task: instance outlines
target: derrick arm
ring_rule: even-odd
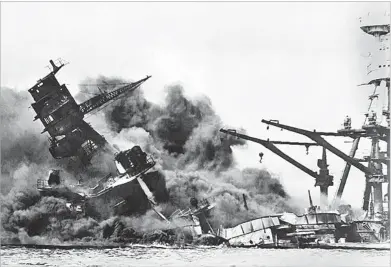
[[[270,141],[260,139],[249,136],[242,134],[236,133],[235,131],[231,131],[223,129],[220,129],[220,132],[222,132],[239,138],[257,143],[263,145],[263,146],[276,154],[298,168],[318,180],[319,176],[317,173],[316,173],[287,155],[279,149]],[[301,145],[305,144],[306,145],[315,145],[317,144],[309,143],[302,143]],[[301,143],[295,142],[297,146]],[[283,143],[290,143],[288,142],[280,142],[280,144]]]
[[[272,141],[266,140],[266,142],[269,142],[274,144],[289,145],[296,145],[309,147],[312,146],[320,146],[319,144],[315,143],[299,142],[282,141]]]
[[[96,96],[84,102],[79,105],[80,111],[84,114],[88,113],[100,107],[110,101],[116,98],[120,95],[126,92],[130,92],[135,90],[136,89],[143,83],[151,77],[152,76],[147,76],[147,77],[143,79],[133,83],[131,83],[111,92],[107,93],[103,93]]]
[[[308,190],[309,201],[310,203],[310,207],[313,207],[314,206],[313,203],[311,195],[310,190]]]
[[[351,164],[347,162],[346,163],[346,164],[342,175],[338,189],[336,195],[334,199],[334,202],[338,201],[342,196],[347,180],[347,178],[349,174],[351,166]],[[353,158],[355,155],[358,148],[358,145],[360,141],[360,137],[354,139],[353,143],[349,156]]]
[[[311,132],[307,130],[302,129],[286,125],[271,121],[262,120],[263,123],[291,131],[300,134],[304,135],[313,140],[320,145],[327,149],[331,152],[344,160],[348,163],[354,166],[366,174],[370,174],[372,173],[370,169],[351,157],[350,157],[329,143],[316,132]]]

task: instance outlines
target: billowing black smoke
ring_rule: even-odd
[[[142,90],[137,90],[133,92],[131,97],[123,97],[106,107],[103,111],[107,124],[111,131],[118,133],[124,132],[129,129],[140,128],[147,132],[152,139],[154,147],[175,158],[176,166],[166,166],[166,169],[183,169],[191,165],[196,169],[207,169],[213,171],[218,170],[226,170],[233,166],[233,158],[230,146],[237,145],[243,145],[244,141],[228,136],[224,136],[225,140],[222,140],[218,130],[222,127],[222,122],[213,109],[210,101],[207,97],[202,97],[198,99],[192,100],[186,98],[182,87],[178,85],[174,85],[167,88],[165,102],[163,106],[159,106],[149,102],[145,99]],[[89,79],[84,83],[103,84],[101,90],[108,90],[110,86],[104,85],[102,81],[108,84],[125,83],[117,78],[113,79],[100,77],[96,80]],[[81,92],[96,93],[96,89],[88,89],[92,87],[84,87]],[[85,97],[82,93],[79,97],[81,100]]]
[[[221,225],[230,226],[250,218],[293,209],[292,205],[287,202],[288,196],[277,179],[265,170],[251,169],[240,170],[235,168],[231,147],[243,145],[243,141],[230,136],[220,136],[219,131],[223,124],[215,112],[208,98],[189,99],[185,96],[183,88],[177,85],[167,87],[165,101],[162,106],[147,101],[140,89],[117,100],[92,117],[91,125],[99,132],[103,133],[109,142],[120,145],[122,149],[128,149],[137,144],[156,160],[158,172],[164,177],[169,196],[159,208],[167,217],[178,208],[184,209],[189,207],[190,198],[195,197],[199,199],[208,198],[216,203],[211,220],[214,227]],[[48,169],[63,167],[58,161],[53,160],[48,151],[47,137],[40,134],[42,125],[38,122],[32,122],[34,115],[29,107],[31,100],[28,93],[2,89],[0,106],[3,129],[1,150],[2,156],[2,231],[2,238],[13,239],[23,242],[59,242],[70,241],[97,242],[103,238],[103,232],[111,231],[113,225],[124,225],[136,231],[131,238],[135,238],[145,231],[168,228],[152,211],[136,217],[113,218],[103,221],[90,218],[80,218],[65,208],[66,201],[62,198],[40,197],[34,189],[37,178],[46,178]],[[98,79],[89,79],[83,83],[102,84],[102,80],[109,84],[100,87],[101,91],[112,89],[110,84],[124,83],[123,79],[99,77]],[[84,86],[76,99],[80,102],[98,92],[96,87]],[[66,177],[75,181],[79,179],[65,170]],[[247,197],[248,211],[243,206],[243,194]],[[112,159],[102,158],[97,161],[107,161]]]
[[[1,88],[0,112],[2,128],[1,135],[1,190],[2,194],[8,193],[12,188],[27,184],[31,185],[36,183],[36,179],[45,172],[47,176],[48,168],[56,163],[47,152],[49,147],[47,137],[39,133],[44,129],[42,125],[33,122],[34,112],[30,107],[31,97],[27,92],[16,92],[7,88]]]
[[[144,149],[158,159],[161,169],[165,176],[170,196],[169,205],[165,207],[167,211],[177,208],[188,208],[190,197],[203,198],[213,198],[217,205],[214,214],[214,225],[221,224],[225,225],[238,223],[248,218],[294,209],[286,201],[288,196],[278,179],[265,170],[251,169],[239,170],[235,167],[231,146],[238,146],[243,145],[245,141],[229,136],[220,134],[219,129],[224,125],[213,108],[210,100],[206,97],[191,99],[185,96],[183,88],[177,84],[166,88],[166,95],[164,103],[160,106],[150,102],[145,99],[141,90],[129,97],[125,97],[115,102],[104,110],[105,123],[110,130],[114,132],[112,141],[123,143],[129,142],[141,144]],[[93,83],[101,83],[103,79],[110,84],[123,81],[101,77]],[[247,196],[249,210],[245,210],[243,204],[243,193]]]

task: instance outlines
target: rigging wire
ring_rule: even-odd
[[[113,86],[120,85],[128,85],[132,83],[115,83],[111,84],[107,83],[102,83],[100,84],[77,84],[80,86],[105,86],[109,85]]]

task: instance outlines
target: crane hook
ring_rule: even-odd
[[[260,161],[258,162],[262,163],[262,159],[264,154],[261,152],[259,153]]]
[[[306,148],[306,155],[310,154],[309,153],[309,146],[305,146]]]

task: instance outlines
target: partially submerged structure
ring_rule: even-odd
[[[205,234],[216,235],[208,220],[210,216],[210,211],[216,206],[210,203],[207,199],[204,199],[199,202],[196,198],[190,198],[190,208],[186,210],[177,210],[170,216],[170,220],[178,218],[187,219],[191,224],[191,232],[193,233],[193,237],[200,237]]]
[[[231,228],[220,228],[217,234],[227,240],[231,246],[244,247],[290,247],[295,246],[299,247],[305,244],[317,242],[333,242],[343,237],[347,230],[348,225],[341,220],[340,214],[336,211],[320,211],[319,206],[314,206],[309,191],[310,206],[303,215],[297,215],[293,213],[284,213],[265,216],[248,221]]]
[[[90,112],[99,108],[121,96],[136,89],[143,83],[151,77],[149,76],[136,82],[126,84],[110,92],[103,92],[80,104],[76,102],[66,86],[59,83],[55,76],[65,64],[60,60],[57,66],[51,59],[52,71],[46,76],[38,81],[29,91],[35,101],[32,106],[36,113],[35,120],[40,119],[44,127],[43,133],[48,131],[50,144],[49,151],[55,159],[69,158],[78,165],[72,167],[84,167],[90,164],[92,157],[100,151],[111,151],[114,156],[117,169],[117,175],[108,175],[100,180],[95,187],[89,188],[79,182],[73,185],[64,182],[60,174],[60,170],[51,170],[48,179],[38,179],[37,188],[42,194],[63,197],[69,200],[69,206],[72,210],[75,206],[79,212],[84,214],[87,209],[86,206],[101,206],[120,213],[143,211],[157,204],[152,191],[160,192],[159,198],[164,200],[168,195],[165,186],[164,178],[157,172],[151,171],[155,164],[154,160],[137,146],[125,151],[115,153],[107,141],[84,120],[84,116]],[[143,202],[143,194],[148,198]]]
[[[302,216],[287,212],[262,217],[247,221],[231,228],[225,228],[221,227],[218,231],[217,235],[225,239],[228,244],[234,247],[282,248],[299,247],[319,246],[338,243],[353,242],[367,243],[380,242],[384,242],[386,238],[385,228],[381,226],[376,231],[369,225],[370,221],[354,221],[347,219],[346,215],[342,214],[335,210],[320,210],[319,206],[313,206],[310,198],[311,205]],[[379,236],[378,232],[383,233]]]
[[[166,189],[164,180],[157,171],[152,170],[155,164],[153,158],[148,155],[138,146],[135,146],[128,150],[118,152],[115,156],[115,163],[119,174],[115,177],[107,176],[103,179],[91,190],[90,199],[95,200],[99,200],[104,199],[105,203],[114,202],[113,208],[117,214],[123,214],[140,211],[140,207],[146,209],[152,207],[155,211],[162,219],[167,220],[161,213],[154,209],[158,202],[153,192],[157,193],[157,198],[164,201],[168,196]],[[141,190],[144,196],[139,195]],[[138,195],[136,192],[138,189]]]
[[[169,197],[165,187],[164,180],[158,176],[156,171],[151,170],[155,164],[154,160],[137,146],[135,146],[131,149],[119,152],[114,159],[118,169],[117,176],[108,175],[100,180],[94,187],[90,188],[80,183],[72,185],[66,183],[61,178],[59,170],[52,170],[47,180],[43,179],[39,179],[37,183],[37,187],[41,194],[62,197],[68,200],[70,207],[78,207],[83,214],[88,213],[86,206],[95,207],[95,210],[108,210],[107,215],[120,214],[126,214],[130,212],[142,211],[153,207],[158,204],[151,190],[158,193],[159,200],[164,200],[164,197]],[[160,217],[167,220],[160,212],[156,211]],[[140,190],[144,195],[140,195]],[[150,177],[144,181],[148,177],[148,173]],[[137,195],[137,199],[133,198]]]

